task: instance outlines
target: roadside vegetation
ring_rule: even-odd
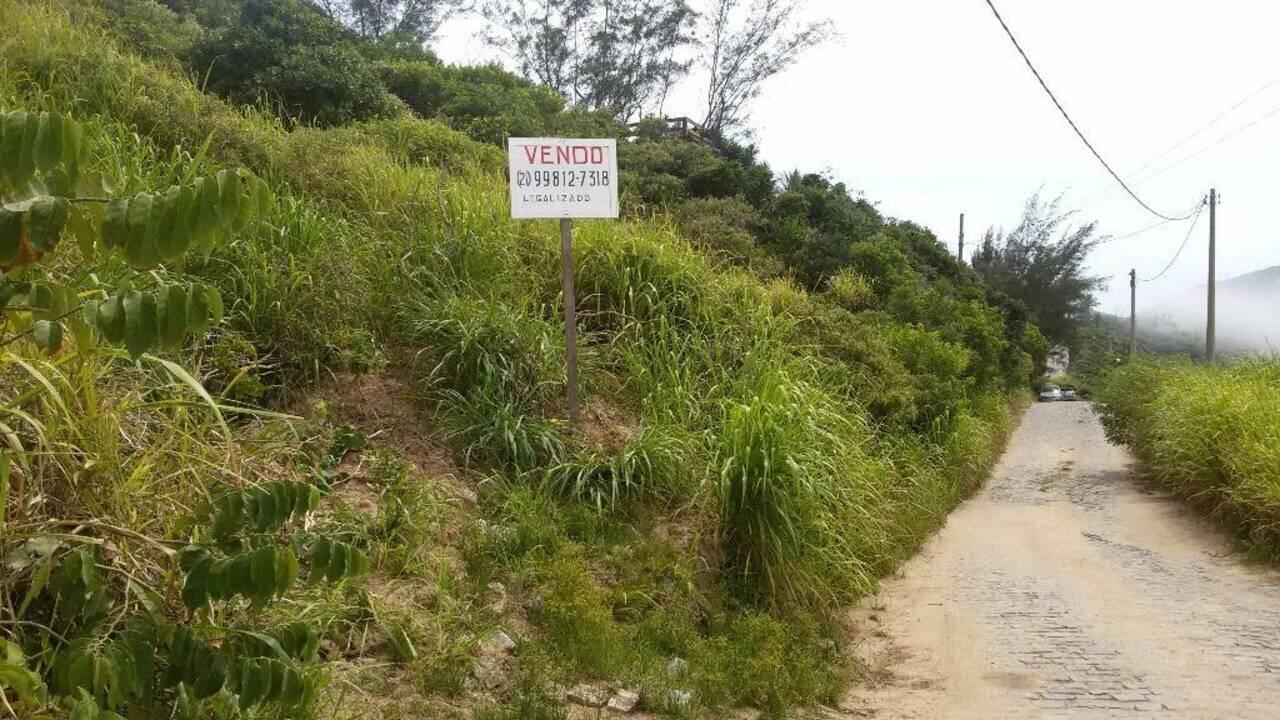
[[[617,223],[582,222],[575,237],[587,421],[579,434],[564,427],[558,242],[550,226],[509,220],[500,138],[523,126],[468,102],[415,112],[384,97],[396,71],[419,73],[441,94],[493,91],[503,112],[535,107],[547,132],[577,133],[585,112],[551,102],[559,97],[496,68],[384,67],[333,81],[349,95],[293,85],[369,61],[374,45],[285,0],[218,3],[233,10],[284,13],[266,29],[302,27],[266,41],[284,69],[314,60],[317,72],[244,74],[289,85],[259,96],[239,89],[233,66],[190,74],[201,48],[237,37],[236,12],[201,16],[203,4],[0,0],[0,109],[66,118],[78,131],[78,173],[93,185],[33,253],[0,254],[0,485],[5,497],[0,523],[0,690],[13,717],[434,717],[563,718],[561,687],[632,688],[644,709],[683,717],[751,705],[779,718],[802,704],[835,700],[853,672],[835,612],[905,560],[986,474],[1048,346],[1020,303],[988,287],[919,226],[881,217],[872,204],[818,174],[777,177],[747,148],[676,139],[643,125],[622,158],[630,216]],[[224,171],[252,200],[205,245],[132,256],[172,230],[181,214],[124,212],[125,245],[113,244],[121,201],[174,192]],[[164,330],[171,286],[199,289],[226,311]],[[32,185],[5,174],[5,203],[59,196],[52,162]],[[302,53],[317,36],[361,57],[343,65]],[[305,99],[330,98],[301,116],[274,101],[296,90]],[[121,335],[100,304],[133,295]],[[3,126],[0,165],[29,144]],[[224,668],[218,684],[198,669]]]
[[[1245,539],[1268,556],[1280,556],[1280,407],[1275,392],[1280,366],[1274,359],[1239,360],[1221,365],[1196,365],[1186,362],[1143,360],[1110,370],[1100,388],[1099,412],[1110,439],[1133,448],[1154,480],[1237,527]]]

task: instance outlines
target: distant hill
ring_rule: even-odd
[[[1224,352],[1255,351],[1270,352],[1280,347],[1280,264],[1221,281],[1217,288],[1217,331],[1218,349]],[[1206,285],[1199,285],[1183,293],[1178,299],[1145,311],[1139,308],[1139,325],[1143,332],[1176,335],[1203,335],[1205,321]]]

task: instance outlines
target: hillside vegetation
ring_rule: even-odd
[[[0,688],[13,716],[112,717],[564,717],[557,688],[585,681],[638,690],[643,709],[683,716],[751,705],[777,717],[804,703],[834,700],[853,672],[833,610],[862,595],[904,559],[985,476],[1047,344],[1017,304],[991,292],[919,226],[888,220],[823,177],[797,175],[760,191],[689,197],[693,176],[671,173],[678,197],[637,202],[628,220],[577,224],[575,251],[587,420],[581,434],[564,427],[558,239],[551,224],[510,220],[501,150],[399,106],[364,121],[336,117],[324,128],[203,93],[163,46],[140,54],[138,14],[122,29],[118,16],[68,0],[0,0],[0,108],[74,117],[83,130],[83,174],[108,198],[132,198],[234,169],[272,196],[207,250],[142,264],[111,247],[107,219],[77,202],[67,239],[36,262],[0,257],[6,271],[0,362],[0,488],[5,492],[0,574]],[[65,307],[178,283],[215,287],[226,318],[165,346],[124,353],[105,332],[53,314],[38,300],[46,282],[70,289]],[[687,152],[750,173],[704,146],[654,138],[627,150],[657,158]],[[251,554],[263,560],[220,586],[214,568]],[[708,222],[748,209],[742,230]],[[57,323],[69,327],[64,343],[47,342]],[[636,181],[659,176],[633,160]]]
[[[1184,362],[1135,362],[1110,371],[1102,385],[1100,414],[1110,439],[1133,448],[1154,480],[1237,526],[1245,537],[1266,553],[1274,556],[1280,546],[1280,405],[1275,392],[1280,366],[1275,360],[1255,359],[1224,365],[1194,365]]]

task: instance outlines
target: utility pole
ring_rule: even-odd
[[[1130,272],[1131,306],[1129,336],[1129,355],[1131,359],[1136,356],[1137,349],[1136,332],[1136,270],[1132,268]]]
[[[1208,269],[1207,303],[1206,342],[1206,362],[1213,362],[1215,358],[1216,332],[1216,205],[1217,201],[1216,188],[1211,188],[1209,196],[1209,246]]]
[[[567,357],[567,397],[569,421],[574,431],[579,430],[579,389],[577,360],[576,307],[572,250],[572,219],[562,217],[560,224],[562,251],[564,307]]]
[[[959,224],[959,234],[958,257],[961,262],[964,263],[964,220],[965,216],[964,213],[960,213]]]

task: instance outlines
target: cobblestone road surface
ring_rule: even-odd
[[[1243,564],[1222,535],[1175,500],[1141,487],[1131,475],[1131,456],[1107,442],[1087,403],[1050,403],[1031,407],[985,489],[955,512],[926,548],[851,617],[870,676],[840,704],[842,717],[994,719],[999,718],[1280,718],[1280,572]]]

